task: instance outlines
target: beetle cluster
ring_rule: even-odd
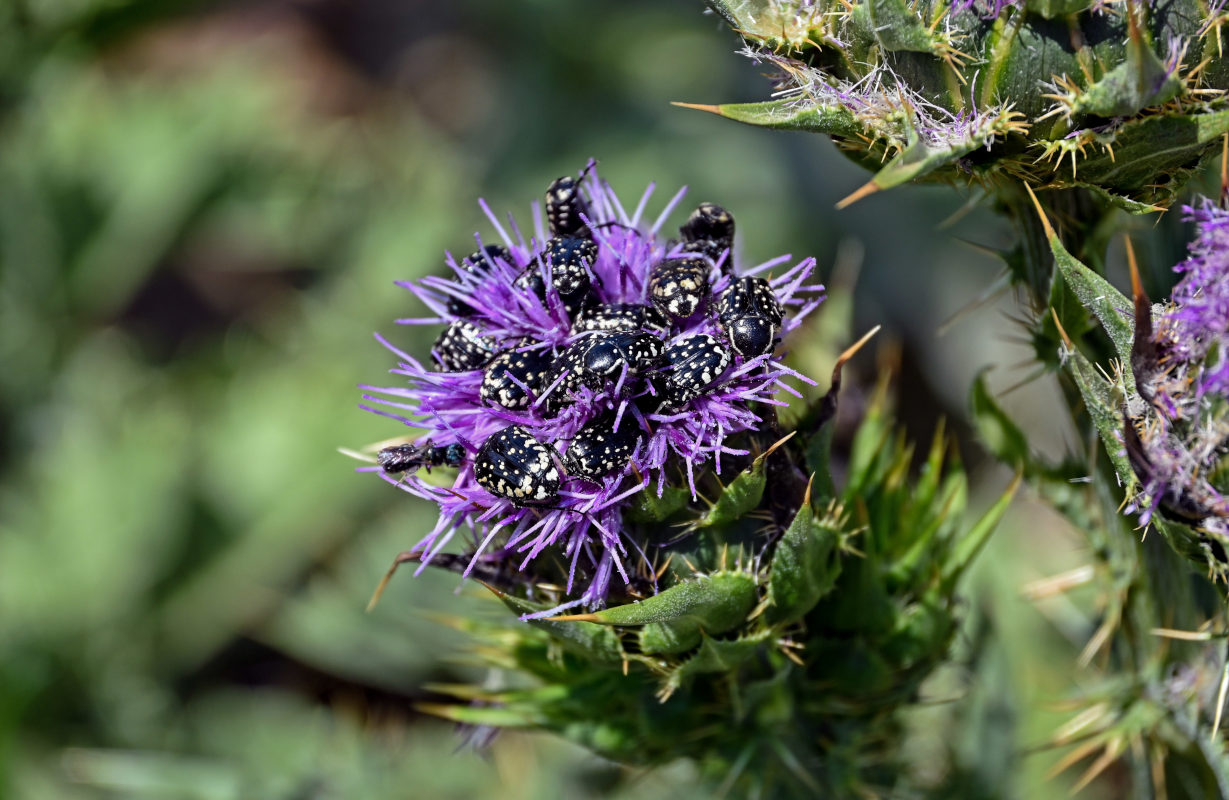
[[[447,373],[480,373],[479,404],[510,423],[481,440],[399,445],[379,451],[378,462],[387,474],[434,466],[472,466],[474,480],[485,490],[519,507],[556,503],[565,476],[598,483],[612,474],[623,472],[652,429],[649,419],[654,413],[677,413],[710,390],[735,363],[771,352],[782,324],[782,307],[768,281],[757,277],[735,277],[731,270],[734,218],[718,205],[702,203],[679,229],[680,239],[659,251],[632,290],[605,286],[594,268],[608,244],[581,188],[582,179],[565,176],[550,183],[545,195],[545,214],[549,237],[519,253],[504,245],[487,245],[459,261],[457,276],[476,283],[504,280],[516,292],[535,296],[543,309],[564,309],[567,329],[556,338],[503,337],[483,323],[492,315],[477,301],[452,290],[443,302],[450,322],[433,344],[434,369]],[[533,433],[536,421],[565,417],[571,422],[562,452]]]

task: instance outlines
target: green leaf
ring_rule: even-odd
[[[1023,468],[1030,461],[1030,449],[1024,433],[999,405],[991,393],[985,381],[987,370],[983,369],[976,375],[970,391],[970,404],[972,420],[985,447],[1001,462]]]
[[[618,636],[611,628],[599,626],[578,626],[563,622],[554,622],[549,619],[531,619],[525,621],[531,626],[544,631],[569,651],[577,655],[600,663],[621,664],[625,658]],[[504,593],[496,594],[506,606],[519,615],[531,614],[546,610],[549,606],[533,602]]]
[[[690,649],[700,642],[701,632],[718,635],[743,623],[757,601],[757,584],[753,576],[742,572],[719,572],[675,585],[661,593],[632,604],[612,607],[590,614],[554,618],[558,621],[580,621],[619,626],[645,625],[640,637],[642,651],[648,653],[674,653]]]
[[[1057,265],[1065,281],[1084,306],[1097,318],[1112,341],[1125,369],[1129,370],[1131,349],[1134,338],[1133,303],[1104,278],[1087,267],[1068,252],[1056,235],[1049,237],[1049,243]]]
[[[415,706],[416,710],[458,723],[481,726],[516,728],[526,728],[544,725],[548,722],[546,718],[528,708],[512,708],[500,706],[490,706],[451,704],[434,704],[422,703]]]
[[[954,163],[965,155],[985,146],[985,138],[970,136],[962,141],[943,146],[935,146],[918,137],[911,122],[906,131],[906,148],[879,170],[871,181],[872,185],[879,189],[891,188],[922,177],[939,168]]]
[[[1183,82],[1168,70],[1163,62],[1152,50],[1137,29],[1132,28],[1125,47],[1125,60],[1074,98],[1070,115],[1087,114],[1108,118],[1132,116],[1144,108],[1163,104],[1181,93]]]
[[[727,485],[707,512],[691,525],[692,529],[727,526],[740,519],[745,515],[759,507],[766,484],[765,463],[769,450],[757,457],[749,467],[741,472]]]
[[[656,490],[652,486],[635,495],[624,514],[625,519],[635,522],[662,522],[687,506],[690,496],[687,490],[677,487],[665,487],[661,497],[657,496]]]
[[[745,38],[754,40],[761,46],[778,52],[787,51],[795,52],[818,49],[822,43],[835,44],[825,31],[832,23],[832,15],[815,11],[803,14],[797,5],[771,0],[707,0],[707,5],[733,29]]]
[[[1112,150],[1094,145],[1088,148],[1089,156],[1077,155],[1075,173],[1071,182],[1081,185],[1093,185],[1118,194],[1131,196],[1136,200],[1154,198],[1160,202],[1171,197],[1183,181],[1173,181],[1173,186],[1155,187],[1158,175],[1173,174],[1193,168],[1229,128],[1229,110],[1211,113],[1188,115],[1172,113],[1155,114],[1125,122],[1112,133]]]
[[[806,445],[804,455],[807,468],[814,476],[813,480],[815,495],[813,506],[826,502],[837,495],[830,462],[835,424],[824,424],[809,440]]]
[[[777,99],[779,100],[739,104],[701,105],[678,103],[674,104],[683,107],[707,111],[737,122],[771,129],[810,132],[845,137],[871,136],[872,132],[856,118],[852,112],[842,106],[825,106],[800,102],[794,99]]]
[[[840,532],[828,521],[818,519],[807,503],[796,515],[777,544],[771,564],[768,596],[771,602],[765,613],[767,619],[774,624],[787,624],[799,620],[813,608],[822,596],[832,589],[840,572],[841,565],[837,553]]]
[[[696,675],[707,673],[730,672],[761,652],[766,642],[771,642],[776,635],[770,628],[763,628],[749,635],[732,640],[725,640],[703,637],[699,648],[694,655],[690,656],[670,671],[662,693],[668,696]]]
[[[984,546],[1008,508],[1022,480],[1022,475],[1018,473],[1012,482],[1000,497],[975,524],[960,536],[954,544],[952,552],[944,561],[942,579],[948,585],[954,583],[971,563]]]
[[[884,49],[890,51],[910,51],[936,54],[940,52],[938,41],[923,23],[916,12],[903,0],[866,0],[865,5],[869,15],[870,27],[875,37]]]
[[[1135,475],[1120,437],[1123,424],[1120,408],[1124,394],[1122,386],[1116,386],[1105,379],[1080,352],[1071,352],[1067,358],[1065,366],[1079,390],[1086,409],[1104,445],[1112,465],[1125,486],[1135,481]],[[1125,363],[1123,369],[1130,368]]]

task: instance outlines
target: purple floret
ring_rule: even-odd
[[[364,386],[364,408],[422,431],[412,438],[438,446],[461,443],[469,455],[450,488],[436,486],[415,475],[392,475],[368,467],[405,492],[437,503],[441,514],[435,527],[416,545],[425,566],[461,532],[475,564],[481,554],[499,551],[523,572],[546,551],[567,567],[566,602],[552,611],[577,605],[602,606],[616,574],[626,584],[645,559],[641,546],[623,527],[622,513],[636,494],[648,490],[660,494],[681,474],[694,498],[698,479],[709,469],[719,469],[721,455],[746,455],[729,440],[761,424],[752,404],[784,405],[774,396],[781,390],[798,394],[785,380],[812,381],[783,365],[775,352],[747,359],[734,357],[727,369],[698,397],[677,408],[663,407],[651,382],[627,376],[597,391],[585,386],[567,388],[561,379],[544,388],[527,408],[515,411],[483,404],[480,397],[483,371],[441,372],[431,358],[415,358],[377,337],[398,359],[398,386]],[[533,207],[534,235],[527,241],[512,221],[508,231],[484,203],[480,204],[511,257],[489,259],[473,273],[449,255],[450,275],[400,283],[426,305],[431,316],[397,321],[403,324],[443,326],[454,321],[448,300],[462,300],[470,319],[500,349],[545,350],[553,362],[577,339],[563,301],[552,288],[543,299],[516,282],[525,269],[540,269],[542,285],[551,286],[548,264],[537,256],[548,237],[539,208]],[[552,504],[519,506],[486,490],[475,479],[472,458],[489,436],[511,425],[522,426],[562,457],[568,443],[587,422],[613,412],[619,430],[633,425],[642,435],[626,466],[598,481],[566,475]],[[631,214],[589,165],[583,184],[591,219],[586,219],[599,250],[589,275],[597,303],[645,303],[650,268],[663,258],[680,254],[683,246],[658,234],[685,192],[679,190],[650,224],[643,221],[654,187],[650,185]],[[768,278],[787,314],[778,335],[787,336],[823,300],[823,286],[810,282],[816,265],[811,257],[789,266],[787,255],[744,271]],[[709,307],[673,328],[666,342],[701,333],[725,339],[711,306],[734,278],[723,266],[732,257],[727,249],[713,266]]]
[[[1157,508],[1164,507],[1174,515],[1218,533],[1229,516],[1229,501],[1211,481],[1218,472],[1229,438],[1229,367],[1225,357],[1229,340],[1229,213],[1207,198],[1195,205],[1184,207],[1185,217],[1198,225],[1195,239],[1189,244],[1189,257],[1174,268],[1184,276],[1173,290],[1172,297],[1156,321],[1151,360],[1137,367],[1146,385],[1141,389],[1153,412],[1133,420],[1136,458],[1143,494],[1134,504],[1146,524]]]
[[[1165,316],[1172,333],[1172,343],[1177,355],[1187,361],[1202,360],[1212,354],[1213,363],[1205,363],[1198,379],[1200,391],[1226,394],[1229,389],[1229,372],[1226,368],[1225,355],[1226,338],[1229,333],[1229,212],[1205,198],[1199,206],[1184,206],[1185,218],[1197,222],[1198,236],[1189,246],[1190,256],[1175,267],[1175,271],[1184,274],[1171,296],[1175,305]]]

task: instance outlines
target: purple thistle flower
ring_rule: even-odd
[[[1143,484],[1143,496],[1134,502],[1145,524],[1159,506],[1220,536],[1229,536],[1229,499],[1225,498],[1221,468],[1229,440],[1229,363],[1225,358],[1229,342],[1229,212],[1205,198],[1198,205],[1183,207],[1187,219],[1197,223],[1197,236],[1189,246],[1190,256],[1173,269],[1183,275],[1157,319],[1150,343],[1136,343],[1136,355],[1132,357],[1138,391],[1151,408],[1151,413],[1139,414],[1127,428],[1127,445]]]
[[[755,405],[785,405],[775,397],[780,389],[798,395],[787,379],[813,382],[782,364],[775,352],[744,358],[730,351],[727,365],[695,398],[673,405],[665,403],[659,386],[672,367],[659,365],[640,375],[623,364],[613,381],[573,381],[578,366],[565,358],[570,348],[598,334],[574,331],[574,317],[588,312],[572,309],[552,282],[554,265],[542,255],[550,238],[538,205],[533,207],[533,235],[527,240],[510,216],[506,228],[484,202],[479,201],[506,253],[481,256],[482,264],[459,262],[448,254],[451,275],[401,283],[428,307],[430,316],[398,320],[401,324],[453,325],[468,322],[483,347],[539,357],[553,369],[536,387],[510,378],[527,399],[521,408],[508,408],[482,401],[483,369],[440,371],[438,346],[431,359],[418,359],[376,336],[401,362],[390,372],[405,379],[399,386],[364,386],[364,408],[422,431],[414,440],[423,449],[462,445],[466,455],[451,486],[442,488],[416,475],[398,476],[376,467],[366,468],[407,493],[435,502],[441,511],[437,524],[417,545],[424,567],[461,532],[473,557],[464,573],[467,577],[479,561],[495,553],[524,572],[547,554],[561,573],[568,601],[553,609],[604,604],[615,575],[626,585],[645,565],[644,545],[623,526],[623,511],[638,492],[653,491],[660,497],[669,483],[684,480],[695,499],[697,480],[706,470],[720,471],[722,457],[749,453],[733,444],[736,436],[761,425]],[[597,253],[585,269],[596,305],[649,304],[648,285],[652,267],[664,259],[696,254],[659,233],[686,190],[677,192],[650,224],[644,218],[655,187],[649,186],[630,215],[590,164],[583,173],[583,216]],[[485,486],[476,474],[475,459],[491,435],[517,425],[547,448],[561,481],[547,502],[518,502]],[[822,286],[810,282],[816,262],[810,257],[787,267],[788,255],[744,271],[765,277],[786,313],[778,333],[787,336],[822,300]],[[611,419],[613,431],[635,442],[625,460],[598,479],[565,473],[569,445],[589,422]],[[716,301],[738,276],[729,267],[733,255],[726,246],[715,260],[704,259],[712,289],[697,314],[673,322],[660,343],[665,347],[697,335],[727,339],[715,314]],[[535,273],[546,290],[533,291]]]

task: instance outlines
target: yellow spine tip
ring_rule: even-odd
[[[1131,238],[1125,237],[1125,244],[1132,289],[1133,296],[1137,304],[1141,301],[1148,303],[1148,298],[1143,288],[1136,257]]]
[[[837,210],[841,210],[866,197],[879,191],[881,188],[872,181],[870,181],[837,203],[835,207]]]
[[[600,623],[601,619],[595,614],[589,613],[587,614],[565,615],[547,618],[547,621],[555,622],[568,621],[579,621],[596,623]]]
[[[1042,224],[1047,238],[1051,240],[1055,239],[1056,235],[1036,195],[1027,183],[1024,186],[1032,201]]]
[[[1051,310],[1051,314],[1057,329],[1065,344],[1068,349],[1074,351],[1074,346],[1068,335],[1060,322],[1056,312],[1052,307]]]
[[[721,106],[709,104],[697,104],[675,101],[671,101],[671,105],[678,107],[703,111],[719,115],[723,115]]]

